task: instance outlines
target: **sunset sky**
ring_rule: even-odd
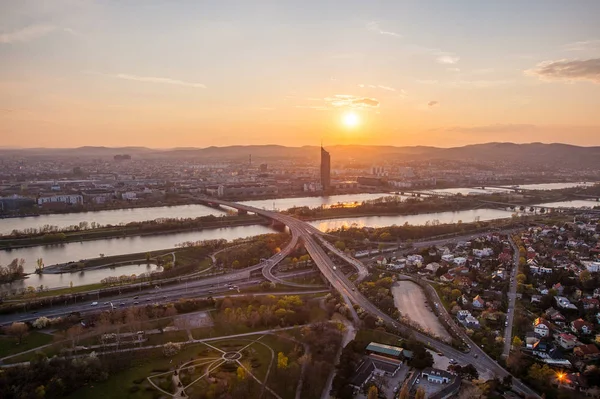
[[[169,147],[250,144],[315,145],[323,139],[326,144],[430,145],[444,147],[494,141],[571,143],[581,145],[600,145],[600,1],[509,0],[497,1],[316,1],[35,0],[0,0],[0,147],[75,147],[84,145]]]

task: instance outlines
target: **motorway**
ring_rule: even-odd
[[[141,289],[137,292],[130,292],[121,295],[117,294],[100,298],[90,294],[87,299],[76,303],[57,303],[51,307],[28,312],[14,313],[0,316],[0,327],[16,321],[32,321],[42,316],[49,317],[56,317],[68,315],[77,312],[81,314],[90,313],[106,310],[111,310],[113,305],[116,308],[124,308],[134,306],[143,306],[156,303],[162,304],[176,301],[183,298],[216,297],[222,296],[226,293],[236,293],[236,287],[241,289],[254,286],[264,281],[262,277],[251,277],[249,269],[256,269],[253,267],[230,273],[188,282],[149,289]],[[315,272],[312,270],[301,270],[288,273],[283,273],[276,277],[289,286],[285,279]],[[318,289],[323,288],[307,285],[302,285],[297,288]],[[90,305],[94,302],[99,302],[94,306]]]
[[[504,336],[505,338],[502,356],[506,359],[510,352],[512,341],[513,322],[515,313],[517,282],[516,276],[518,271],[520,254],[519,255],[519,250],[510,236],[509,241],[514,252],[513,267],[511,271],[509,292],[507,293],[508,299],[508,303],[506,323]]]
[[[392,326],[404,335],[411,335],[419,341],[426,344],[463,364],[473,364],[478,370],[480,374],[484,375],[490,372],[501,379],[510,374],[484,352],[481,348],[472,343],[469,353],[464,353],[452,347],[408,327],[402,325],[375,306],[357,290],[353,283],[342,273],[338,270],[334,270],[334,263],[316,241],[314,236],[321,233],[312,226],[293,217],[240,204],[210,199],[211,202],[254,213],[261,215],[284,224],[290,229],[293,237],[301,237],[309,254],[321,272],[330,283],[340,294],[351,310],[354,320],[358,319],[349,301],[355,303],[371,314],[382,319],[387,324]],[[517,379],[513,377],[513,389],[518,392],[538,398],[541,397]]]

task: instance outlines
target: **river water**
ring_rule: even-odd
[[[42,258],[45,265],[50,265],[98,257],[101,253],[107,256],[151,251],[172,248],[181,242],[217,239],[225,239],[230,240],[275,232],[264,225],[252,225],[169,234],[116,238],[77,242],[55,245],[21,248],[8,251],[0,251],[0,264],[7,265],[13,258],[23,258],[25,262],[24,268],[27,273],[34,273],[37,259]],[[137,266],[124,266],[112,271],[106,269],[56,275],[46,274],[41,276],[36,274],[30,276],[23,282],[14,282],[13,286],[21,284],[36,286],[42,285],[50,287],[63,287],[73,280],[73,285],[82,285],[98,282],[105,277],[126,274],[139,273],[146,268],[145,263],[141,268]]]
[[[0,264],[5,265],[15,258],[24,258],[26,272],[33,273],[38,258],[42,258],[47,265],[98,257],[101,253],[107,256],[171,248],[182,242],[223,238],[229,240],[273,232],[273,230],[263,225],[234,227],[170,234],[105,239],[70,243],[58,245],[29,247],[6,251],[0,251]],[[43,216],[31,218],[0,219],[0,232],[10,232],[13,228],[38,227],[42,224],[51,224],[59,226],[68,226],[77,224],[81,221],[95,221],[102,224],[117,224],[121,222],[148,220],[164,217],[193,217],[224,213],[224,211],[199,205],[186,205],[169,207],[147,208]],[[493,209],[470,210],[401,216],[382,216],[350,217],[310,222],[311,224],[323,231],[343,226],[378,227],[393,225],[402,225],[407,222],[412,225],[422,225],[436,220],[441,223],[472,222],[476,220],[490,220],[510,217],[513,211]],[[12,287],[22,285],[57,287],[68,286],[71,281],[76,285],[88,284],[100,281],[104,277],[125,274],[138,274],[145,271],[146,265],[138,265],[120,267],[116,270],[107,269],[59,275],[32,275],[28,280],[13,283]],[[312,207],[342,203],[360,202],[380,198],[386,194],[373,194],[343,195],[324,197],[289,198],[273,200],[245,201],[246,204],[265,209],[287,209],[294,206],[307,206]],[[600,204],[594,201],[582,200],[543,204],[543,206],[560,206],[591,207]],[[474,189],[464,189],[468,192]]]
[[[226,213],[225,209],[218,209],[200,205],[182,205],[178,206],[155,207],[97,211],[77,213],[42,215],[35,217],[12,218],[0,219],[0,234],[9,234],[14,230],[23,230],[27,228],[38,228],[45,225],[55,226],[62,228],[77,225],[81,222],[95,222],[104,225],[117,225],[121,223],[137,222],[162,218],[192,218],[210,215],[220,216]],[[379,193],[375,194],[356,194],[315,197],[304,197],[267,200],[245,201],[241,203],[263,209],[274,210],[284,210],[297,206],[304,206],[313,207],[334,205],[340,203],[353,203],[376,199],[390,194]]]

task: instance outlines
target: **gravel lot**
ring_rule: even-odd
[[[395,304],[400,313],[406,316],[434,334],[440,337],[446,337],[449,335],[432,311],[427,309],[427,305],[426,298],[421,288],[416,284],[410,281],[399,281],[394,284],[391,289],[394,299]]]

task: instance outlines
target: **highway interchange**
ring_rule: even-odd
[[[416,339],[460,363],[474,365],[481,375],[491,375],[502,378],[510,374],[472,342],[465,334],[464,342],[470,342],[470,351],[463,352],[407,326],[403,325],[379,309],[357,290],[354,284],[334,263],[321,245],[325,245],[329,250],[356,268],[360,279],[365,278],[368,272],[362,263],[337,250],[319,237],[323,233],[309,224],[284,214],[260,209],[245,205],[207,198],[206,202],[212,205],[220,205],[257,214],[280,223],[288,227],[292,237],[289,243],[277,254],[253,267],[231,273],[148,290],[100,298],[96,306],[91,306],[90,300],[77,304],[58,305],[31,313],[18,313],[0,316],[0,326],[16,321],[32,320],[40,316],[53,317],[78,312],[82,313],[104,310],[110,310],[112,306],[118,307],[171,302],[182,298],[211,296],[218,297],[236,290],[233,286],[241,288],[258,284],[266,280],[278,284],[315,290],[320,288],[286,281],[284,277],[273,272],[276,265],[290,254],[299,244],[303,244],[322,275],[344,300],[355,323],[360,323],[353,303],[382,320],[391,328],[404,335],[410,334]],[[540,397],[536,393],[517,379],[513,377],[513,390],[532,397]],[[264,278],[251,276],[251,271],[262,270]],[[509,296],[511,310],[514,309],[514,297]],[[508,326],[512,327],[513,310],[510,315]],[[301,271],[285,276],[291,277],[305,273]],[[440,244],[450,240],[438,240]],[[430,245],[438,241],[429,241]]]

